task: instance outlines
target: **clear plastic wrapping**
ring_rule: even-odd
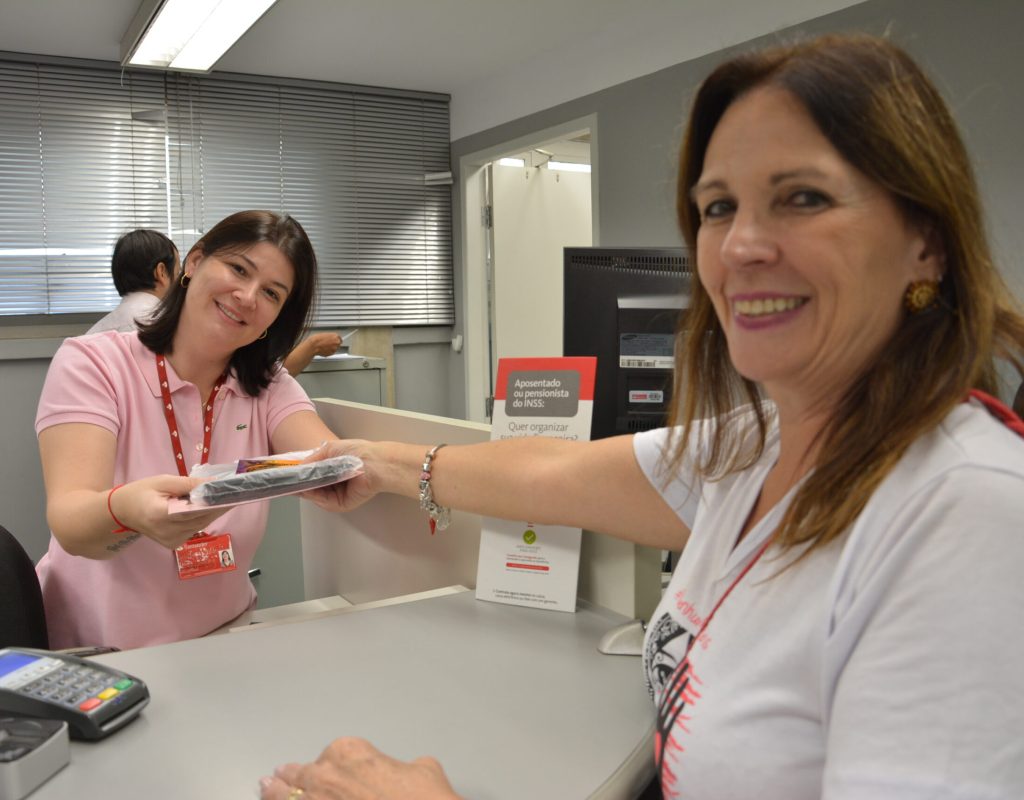
[[[204,478],[204,482],[193,488],[188,498],[171,501],[169,513],[182,513],[218,507],[235,505],[297,493],[344,481],[362,473],[362,461],[354,456],[339,456],[306,463],[300,463],[314,451],[298,451],[278,455],[253,457],[230,463],[198,465],[191,470],[190,477]]]

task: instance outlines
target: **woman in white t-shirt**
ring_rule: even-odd
[[[980,390],[996,393],[994,359],[1004,356],[1022,369],[1024,325],[991,261],[971,167],[951,116],[935,87],[905,53],[884,40],[863,36],[830,36],[796,45],[741,55],[716,68],[696,95],[681,155],[677,208],[684,237],[695,255],[699,280],[682,326],[671,429],[586,443],[523,439],[439,450],[421,487],[422,448],[391,443],[338,443],[331,452],[355,452],[367,466],[363,477],[317,495],[323,507],[347,509],[384,490],[495,516],[585,527],[647,545],[684,552],[646,634],[644,664],[658,719],[655,757],[664,796],[694,798],[1018,798],[1024,796],[1024,645],[1016,634],[1024,601],[1024,442],[1019,419]],[[402,765],[356,740],[342,739],[309,766],[288,765],[263,782],[264,798],[342,798],[354,786],[372,786],[380,796],[452,797],[452,790],[435,761]]]

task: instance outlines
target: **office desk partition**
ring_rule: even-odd
[[[378,496],[362,507],[346,515],[329,514],[306,502],[301,505],[303,566],[307,599],[339,594],[355,604],[455,584],[475,587],[481,517],[463,512],[453,511],[451,528],[442,536],[425,536],[426,520],[415,499],[393,496]],[[581,550],[579,597],[630,617],[649,618],[661,594],[660,551],[585,531]],[[318,415],[342,438],[401,441],[421,444],[425,451],[436,443],[469,444],[490,440],[489,425],[332,399],[315,399]],[[438,469],[443,470],[444,454],[440,454]]]
[[[301,530],[306,599],[339,595],[356,604],[453,585],[475,587],[481,525],[480,516],[453,510],[450,528],[431,537],[427,518],[416,499],[384,494],[347,514],[328,513],[310,503],[301,503]],[[490,425],[330,399],[315,399],[318,413],[332,431],[342,438],[401,441],[422,444],[424,452],[439,441],[457,445],[489,441]]]
[[[343,609],[303,621],[103,656],[96,659],[137,675],[149,685],[153,700],[136,721],[103,742],[72,744],[71,764],[36,791],[31,800],[98,798],[106,800],[229,799],[254,797],[258,779],[283,762],[313,760],[330,740],[342,735],[364,736],[390,755],[406,760],[422,755],[438,756],[460,795],[475,800],[633,797],[652,774],[653,707],[644,689],[638,657],[600,655],[595,647],[602,634],[625,618],[604,610],[582,607],[575,615],[476,601],[470,591],[459,592],[365,610]]]

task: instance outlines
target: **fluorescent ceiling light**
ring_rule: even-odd
[[[235,42],[270,8],[277,0],[145,0],[122,42],[122,64],[190,71],[208,71]]]
[[[500,158],[497,162],[499,166],[519,167],[520,168],[525,167],[525,160],[520,158],[504,157],[506,158]]]
[[[591,172],[591,164],[564,162],[550,160],[545,164],[549,170],[554,170],[569,171],[587,173]]]

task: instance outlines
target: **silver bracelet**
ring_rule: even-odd
[[[431,448],[425,455],[419,482],[419,507],[429,514],[431,535],[437,529],[444,530],[450,526],[450,508],[438,505],[434,500],[430,481],[432,476],[432,462],[438,450],[446,446],[444,442]]]

